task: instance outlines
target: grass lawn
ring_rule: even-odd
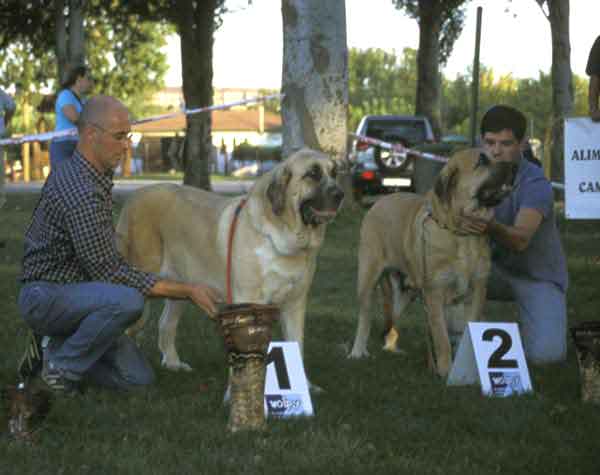
[[[341,217],[329,228],[308,304],[306,332],[306,366],[310,379],[327,391],[313,397],[315,418],[290,421],[270,421],[267,433],[229,435],[225,430],[228,412],[221,402],[226,380],[223,346],[213,324],[190,307],[180,322],[178,345],[180,356],[196,369],[190,373],[172,373],[160,368],[155,317],[140,342],[157,372],[158,383],[147,391],[127,395],[92,389],[80,398],[55,401],[36,446],[26,447],[0,438],[0,474],[73,474],[88,473],[167,474],[231,473],[258,474],[302,473],[361,474],[599,474],[600,408],[580,403],[579,380],[574,349],[569,341],[569,358],[566,364],[529,368],[535,393],[522,397],[498,399],[483,398],[478,387],[448,387],[427,371],[424,315],[420,305],[414,304],[403,326],[400,343],[407,353],[403,356],[385,354],[378,349],[381,321],[375,320],[369,347],[372,358],[355,362],[344,358],[354,337],[357,308],[355,294],[357,239],[362,212]],[[37,196],[11,193],[0,215],[0,240],[7,243],[0,251],[0,294],[2,302],[0,385],[13,384],[26,333],[15,306],[24,232]],[[568,297],[570,323],[597,319],[600,306],[600,265],[593,260],[598,254],[600,224],[592,222],[560,222],[569,261],[571,284]],[[493,304],[487,308],[491,318],[504,321],[515,312],[512,306]],[[3,416],[0,432],[7,428]]]

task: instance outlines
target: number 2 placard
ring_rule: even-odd
[[[503,397],[532,391],[531,383],[518,328],[517,323],[469,322],[459,346],[452,369],[448,377],[447,385],[475,384],[478,380],[485,395]]]

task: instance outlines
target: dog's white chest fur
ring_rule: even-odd
[[[264,300],[276,303],[282,302],[297,295],[299,289],[305,289],[305,280],[309,278],[312,266],[307,254],[303,252],[299,255],[291,256],[285,256],[277,253],[271,242],[267,241],[255,250],[256,254],[262,274]],[[289,261],[296,261],[295,265],[289,265]],[[297,265],[298,261],[301,261],[301,265]]]

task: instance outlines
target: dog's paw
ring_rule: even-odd
[[[353,348],[353,350],[348,354],[347,358],[350,359],[359,359],[368,358],[370,355],[367,349],[361,349]]]
[[[163,358],[162,362],[162,366],[172,371],[182,371],[189,372],[193,371],[193,368],[188,364],[179,360],[173,361],[169,361]]]
[[[323,388],[317,385],[312,383],[310,381],[308,382],[309,386],[309,390],[311,394],[315,395],[324,393],[325,391]]]
[[[388,345],[387,343],[382,346],[382,350],[391,353],[399,355],[406,355],[406,351],[405,351],[401,349],[396,345]]]

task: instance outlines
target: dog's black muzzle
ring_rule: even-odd
[[[477,200],[481,206],[488,208],[494,207],[501,203],[506,196],[511,192],[518,167],[516,164],[509,162],[497,162],[492,165],[492,171],[489,178],[483,184],[479,189],[476,195]]]
[[[344,197],[344,191],[334,182],[319,188],[314,195],[306,199],[301,203],[300,208],[303,221],[305,225],[311,225],[315,226],[329,222],[334,219],[338,212]]]

